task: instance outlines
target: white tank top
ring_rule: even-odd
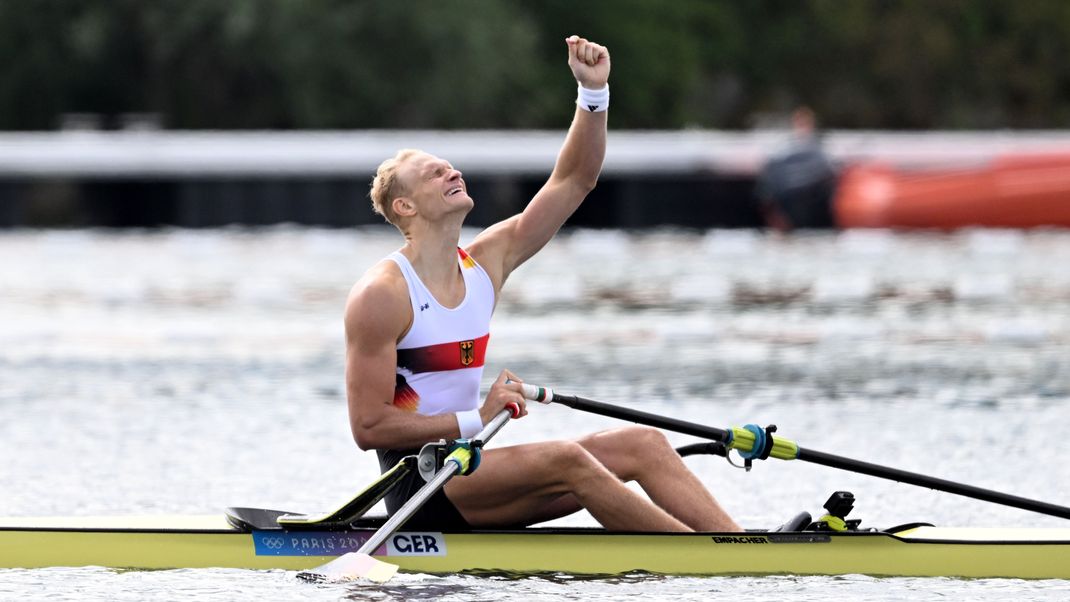
[[[465,297],[457,307],[450,309],[440,305],[422,282],[405,256],[397,251],[387,257],[398,265],[407,283],[413,312],[413,321],[409,330],[397,346],[396,384],[393,404],[401,409],[426,415],[435,415],[479,408],[479,394],[491,317],[494,307],[494,288],[489,276],[467,253],[458,247],[458,259],[465,286]]]

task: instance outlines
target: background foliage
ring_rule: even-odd
[[[63,113],[90,112],[114,119],[125,113],[157,113],[168,128],[558,128],[569,118],[573,82],[565,64],[563,37],[576,32],[610,46],[613,57],[613,124],[615,128],[748,127],[803,102],[814,107],[828,128],[933,128],[1064,127],[1070,119],[1070,4],[1061,0],[898,0],[744,0],[526,0],[0,0],[0,130],[53,129]]]

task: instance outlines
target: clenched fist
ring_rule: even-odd
[[[607,48],[581,37],[574,35],[566,39],[569,54],[568,63],[576,80],[582,87],[592,90],[597,90],[602,88],[607,84],[610,71],[610,56]]]

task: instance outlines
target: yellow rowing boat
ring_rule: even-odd
[[[592,528],[538,528],[460,532],[396,532],[373,555],[411,572],[432,573],[472,572],[614,574],[636,571],[677,575],[760,575],[764,574],[914,576],[1046,578],[1070,579],[1070,528],[952,528],[916,524],[878,531],[702,533],[612,533]],[[339,530],[306,530],[259,528],[240,519],[242,514],[266,528],[281,512],[235,508],[237,516],[16,518],[0,518],[0,568],[99,566],[132,569],[158,569],[215,567],[306,570],[359,548],[375,531],[383,519],[361,519],[354,528]]]

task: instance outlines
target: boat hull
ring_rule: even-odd
[[[426,573],[473,572],[615,574],[637,571],[683,575],[751,575],[764,574],[989,577],[1038,578],[1070,578],[1070,529],[967,529],[920,527],[895,532],[694,534],[608,533],[598,529],[537,529],[459,533],[396,533],[376,554],[406,571]],[[137,569],[199,568],[204,567],[301,570],[318,566],[345,552],[356,550],[375,530],[326,531],[242,530],[228,526],[222,517],[188,517],[154,525],[145,521],[114,519],[106,524],[87,519],[81,525],[33,525],[31,519],[19,519],[17,526],[0,521],[0,568],[30,568],[64,566],[97,566]]]

